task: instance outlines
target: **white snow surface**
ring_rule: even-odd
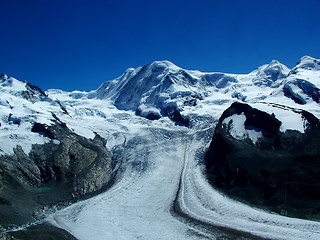
[[[22,82],[10,77],[5,76],[5,79],[0,79],[0,155],[5,154],[12,154],[14,149],[17,145],[21,146],[25,153],[29,153],[32,144],[42,144],[49,140],[49,139],[37,133],[32,133],[31,128],[35,122],[41,122],[47,124],[51,124],[51,118],[52,120],[51,112],[59,112],[59,107],[57,102],[50,98],[46,98],[41,101],[32,102],[27,100],[22,97],[23,91],[27,91],[26,83]]]
[[[224,118],[223,125],[226,126],[227,126],[231,128],[230,130],[230,134],[235,138],[241,140],[245,139],[247,135],[247,133],[244,127],[244,124],[246,120],[244,113],[243,113],[239,115],[236,114],[226,118],[225,120]]]
[[[236,114],[226,118],[222,122],[224,127],[226,127],[230,128],[230,132],[231,136],[239,140],[243,140],[248,138],[255,144],[260,137],[262,137],[262,132],[258,130],[253,130],[245,129],[245,125],[246,117],[243,112],[242,114],[238,115]]]
[[[214,128],[223,111],[235,101],[245,101],[253,107],[274,114],[282,122],[281,131],[292,129],[303,133],[305,129],[304,120],[292,110],[304,109],[320,117],[320,105],[309,96],[305,95],[306,104],[300,105],[284,95],[282,89],[285,84],[296,79],[295,75],[315,86],[319,86],[319,72],[316,65],[318,60],[305,56],[296,67],[296,72],[293,76],[288,68],[276,61],[267,64],[248,74],[204,73],[182,69],[167,61],[159,61],[136,69],[130,68],[119,78],[102,84],[95,92],[66,92],[56,89],[48,90],[46,98],[31,102],[21,97],[21,92],[26,90],[25,84],[12,78],[5,77],[0,80],[0,144],[1,154],[10,154],[16,145],[21,145],[27,154],[33,143],[43,143],[50,140],[45,137],[30,131],[34,122],[52,124],[52,113],[59,117],[70,129],[83,136],[93,138],[95,132],[107,139],[107,148],[112,151],[116,150],[121,153],[121,167],[115,182],[110,189],[90,199],[76,203],[66,208],[47,216],[46,221],[69,232],[79,239],[215,239],[219,237],[236,237],[228,229],[236,230],[240,236],[243,232],[269,239],[320,239],[320,222],[291,218],[268,212],[240,203],[221,194],[207,182],[204,172],[204,166],[200,159],[210,143]],[[234,115],[224,121],[226,125],[232,120],[233,134],[239,138],[248,137],[255,143],[261,136],[259,132],[244,129],[245,115]],[[175,125],[166,115],[164,111],[171,108],[178,109],[183,117],[188,116],[190,121],[190,128]],[[144,118],[149,113],[158,114],[162,118],[152,121]],[[19,120],[19,124],[9,121],[9,113]],[[136,114],[137,109],[141,110],[142,117]],[[295,91],[301,91],[299,85]],[[62,109],[61,105],[65,107],[67,113]]]

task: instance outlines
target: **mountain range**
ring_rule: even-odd
[[[119,78],[102,83],[97,89],[89,92],[74,91],[69,93],[58,89],[43,90],[29,82],[17,80],[4,74],[0,75],[0,214],[1,235],[25,240],[31,235],[40,239],[49,233],[57,239],[231,239],[242,237],[253,239],[320,239],[320,223],[319,168],[320,154],[317,149],[320,139],[319,129],[320,105],[320,60],[304,55],[292,70],[275,60],[247,74],[235,74],[214,72],[206,73],[194,70],[185,70],[168,61],[157,61],[135,69],[129,68]]]

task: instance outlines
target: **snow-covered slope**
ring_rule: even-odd
[[[285,96],[298,104],[303,105],[307,104],[311,105],[320,102],[320,78],[319,74],[320,68],[320,61],[311,57],[305,56],[300,60],[297,64],[289,73],[287,77],[283,83],[272,95],[276,97],[281,96]]]
[[[262,110],[275,114],[287,124],[282,125],[282,130],[293,129],[304,132],[303,120],[291,117],[285,109],[287,107],[308,110],[319,118],[320,112],[318,97],[320,80],[319,60],[304,56],[294,69],[290,69],[275,60],[247,74],[206,73],[182,69],[167,61],[159,61],[134,69],[130,68],[119,78],[103,83],[97,90],[90,92],[66,92],[55,89],[49,90],[44,93],[28,84],[3,75],[0,81],[0,115],[1,119],[0,138],[0,148],[3,154],[11,154],[14,146],[21,145],[27,154],[32,144],[50,141],[45,136],[30,132],[34,121],[51,125],[53,113],[73,131],[80,135],[91,138],[97,133],[107,140],[107,147],[113,154],[113,158],[117,160],[120,169],[114,184],[109,190],[97,196],[70,206],[47,217],[46,221],[68,231],[80,239],[214,239],[220,237],[234,238],[240,236],[259,236],[272,239],[320,239],[320,222],[294,219],[263,211],[237,202],[219,193],[208,184],[205,177],[201,156],[209,145],[216,124],[223,111],[235,101],[247,102]],[[260,136],[254,135],[251,139],[256,140]]]
[[[19,81],[14,78],[2,74],[0,77],[0,122],[1,126],[0,131],[0,154],[13,154],[13,149],[16,145],[20,145],[26,153],[29,153],[32,144],[43,143],[49,140],[43,136],[36,133],[31,133],[31,128],[35,122],[40,122],[48,124],[51,124],[52,112],[58,113],[60,116],[63,112],[63,108],[60,102],[49,97],[41,89],[26,82]]]

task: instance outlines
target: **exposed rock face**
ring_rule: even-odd
[[[102,138],[97,134],[93,140],[78,135],[73,132],[55,116],[55,125],[49,126],[38,123],[34,124],[32,131],[46,136],[52,140],[44,144],[33,144],[29,155],[25,154],[20,146],[16,147],[12,156],[2,156],[0,167],[0,216],[0,224],[4,226],[6,222],[16,223],[19,224],[29,220],[33,210],[43,205],[48,205],[101,190],[109,182],[112,171],[110,154],[106,148],[106,140]],[[16,199],[18,196],[25,200]]]
[[[60,141],[60,145],[56,145],[52,142],[44,145],[34,145],[29,155],[29,157],[36,163],[40,170],[41,174],[41,182],[47,182],[53,179],[71,181],[74,190],[74,194],[81,195],[99,190],[109,181],[111,172],[111,160],[110,155],[105,146],[107,141],[97,134],[93,140],[82,137],[69,130],[65,124],[57,121],[57,124],[52,126],[47,126],[37,123],[33,127],[32,131],[47,135],[51,139]],[[44,154],[49,152],[51,154]]]
[[[263,207],[267,207],[282,214],[304,217],[320,217],[320,212],[320,122],[315,116],[305,111],[298,111],[305,124],[305,133],[293,130],[280,131],[281,122],[275,116],[251,107],[247,104],[233,103],[222,115],[216,128],[206,158],[209,181],[214,185],[232,196]],[[248,130],[253,129],[262,133],[260,137],[255,143],[247,137],[240,139],[235,138],[230,126],[224,121],[231,116],[245,116],[244,129]]]
[[[21,96],[22,94],[22,97],[29,101],[34,102],[41,100],[48,97],[46,93],[43,90],[36,86],[29,83],[30,82],[25,82],[26,84],[26,90],[22,91]]]

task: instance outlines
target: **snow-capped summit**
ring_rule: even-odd
[[[272,60],[269,64],[266,64],[260,67],[256,70],[256,76],[253,80],[254,84],[258,86],[264,85],[265,86],[273,87],[274,88],[279,86],[281,82],[280,80],[286,77],[290,71],[290,69],[276,60]]]
[[[48,100],[47,95],[43,90],[38,87],[33,85],[26,81],[20,81],[12,77],[10,77],[5,74],[1,74],[0,77],[0,85],[1,91],[16,96],[20,96],[29,101],[33,102],[43,100]]]
[[[96,98],[103,99],[108,97],[115,98],[114,94],[115,96],[124,87],[131,82],[134,84],[139,84],[139,87],[142,87],[141,91],[148,90],[149,87],[156,84],[161,81],[161,77],[167,73],[171,72],[175,72],[181,69],[169,61],[165,60],[163,61],[156,61],[146,65],[139,67],[136,69],[132,68],[128,68],[120,77],[112,81],[108,81],[104,83],[95,91],[89,94],[89,98]],[[152,82],[148,81],[141,81],[146,78],[150,79],[151,78],[156,80]]]
[[[303,56],[297,64],[295,68],[293,69],[298,69],[313,70],[320,70],[320,60],[309,56]]]
[[[12,88],[13,91],[15,89],[17,91],[23,89],[25,84],[23,82],[19,81],[14,78],[10,77],[5,74],[1,74],[0,77],[0,87],[3,88]],[[13,87],[14,85],[14,89]]]
[[[151,119],[158,119],[164,116],[179,115],[185,106],[195,106],[199,100],[204,99],[212,91],[224,91],[233,84],[238,82],[235,74],[213,73],[202,73],[198,71],[186,70],[179,67],[169,61],[156,61],[136,69],[130,68],[121,76],[114,80],[103,83],[96,91],[89,93],[88,98],[109,99],[114,102],[115,106],[120,109],[134,111],[139,115]]]
[[[158,71],[169,69],[171,71],[178,71],[182,69],[171,62],[167,60],[163,60],[161,61],[155,61],[145,66],[149,66],[150,69],[151,67],[153,71],[155,71],[160,70]]]
[[[273,96],[283,95],[292,100],[296,103],[300,105],[304,105],[308,103],[320,103],[320,76],[319,72],[320,68],[320,60],[313,58],[309,56],[303,56],[294,68],[290,71],[288,75],[284,80],[279,88],[272,93]]]
[[[88,98],[93,98],[104,99],[109,97],[119,109],[136,111],[139,115],[156,120],[162,116],[166,116],[175,111],[180,109],[180,105],[191,98],[199,99],[203,98],[203,91],[199,91],[199,87],[203,87],[203,83],[198,86],[198,77],[195,71],[188,71],[180,68],[168,61],[155,61],[155,62],[145,65],[136,69],[130,68],[121,76],[114,80],[103,83],[97,90],[90,93]]]

